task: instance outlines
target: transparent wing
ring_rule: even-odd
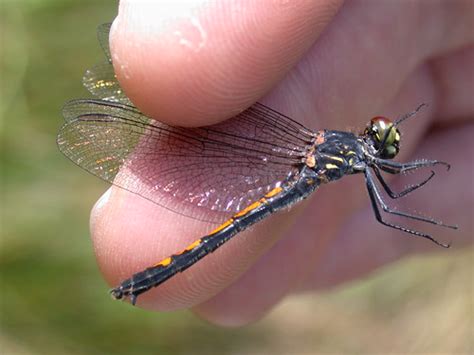
[[[103,50],[104,53],[108,62],[112,64],[112,62],[109,43],[109,36],[112,23],[105,23],[100,25],[99,25],[97,29],[97,37],[100,45]]]
[[[131,105],[130,101],[123,91],[118,82],[113,68],[109,44],[109,35],[111,24],[109,23],[100,25],[97,30],[98,39],[106,57],[106,61],[98,64],[86,71],[83,77],[83,84],[88,91],[97,98],[113,102],[118,102]]]
[[[119,84],[115,75],[113,67],[110,63],[106,62],[94,66],[86,71],[83,77],[83,84],[90,93],[95,96],[104,100],[112,102],[118,102],[126,104],[131,104],[131,102],[125,94]]]
[[[66,104],[63,111],[66,122],[59,132],[57,140],[60,150],[75,163],[98,177],[141,196],[178,213],[206,221],[219,222],[251,203],[292,175],[297,174],[301,166],[301,160],[312,140],[312,134],[297,122],[261,104],[257,104],[228,121],[212,126],[197,128],[172,127],[149,118],[130,105],[102,100],[75,100]]]

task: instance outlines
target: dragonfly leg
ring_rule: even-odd
[[[430,218],[427,218],[393,210],[388,207],[383,200],[375,184],[374,178],[369,169],[365,170],[366,183],[373,210],[377,220],[382,224],[391,228],[403,231],[411,235],[428,239],[438,245],[443,247],[448,248],[450,244],[445,244],[438,241],[431,236],[427,234],[401,226],[385,221],[380,213],[379,204],[385,212],[400,216],[446,227],[457,228],[453,226],[449,226]]]
[[[448,171],[450,169],[450,165],[446,162],[435,160],[424,160],[401,163],[390,160],[382,159],[378,158],[374,158],[374,162],[377,167],[386,172],[392,174],[398,174],[409,171],[419,169],[419,168],[430,167],[437,165],[445,165]]]
[[[405,189],[400,192],[397,193],[393,191],[384,179],[379,170],[377,167],[373,167],[373,169],[377,178],[384,189],[391,198],[394,199],[400,198],[406,195],[423,186],[428,182],[434,177],[435,173],[436,172],[432,171],[429,177],[419,183],[412,185],[407,186]]]

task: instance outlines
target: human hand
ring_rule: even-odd
[[[255,101],[261,101],[314,129],[363,129],[371,117],[378,114],[395,117],[411,110],[421,102],[428,102],[431,106],[400,128],[404,133],[399,161],[406,161],[413,157],[446,160],[454,166],[447,175],[442,171],[429,185],[413,194],[415,198],[397,201],[400,210],[417,210],[459,225],[461,229],[455,233],[442,229],[432,231],[441,240],[453,240],[454,245],[466,245],[472,234],[472,169],[465,157],[473,152],[472,133],[474,78],[473,16],[471,1],[404,1],[351,1],[343,5],[338,1],[321,0],[296,2],[244,1],[218,2],[198,7],[202,0],[173,7],[162,2],[123,1],[111,34],[112,51],[117,75],[128,96],[145,113],[169,124],[196,126],[214,123],[232,116]],[[320,188],[310,200],[286,213],[278,213],[241,234],[214,253],[159,287],[140,296],[138,304],[143,307],[164,310],[189,307],[206,319],[219,324],[244,324],[260,317],[288,293],[330,286],[359,277],[407,254],[424,250],[439,250],[434,245],[377,224],[370,207],[362,177],[352,177]],[[94,208],[92,216],[92,231],[97,258],[105,275],[114,285],[133,273],[157,262],[209,232],[214,226],[178,215],[113,186]],[[403,176],[392,182],[403,184]],[[434,132],[433,125],[443,128]]]

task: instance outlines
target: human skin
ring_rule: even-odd
[[[387,202],[401,210],[418,211],[461,226],[457,231],[401,220],[459,248],[472,243],[473,181],[472,163],[474,126],[472,122],[474,111],[474,13],[472,1],[357,1],[343,2],[334,0],[282,1],[189,1],[178,6],[163,2],[122,0],[111,33],[111,50],[117,76],[126,93],[142,111],[159,120],[173,125],[198,126],[221,122],[257,101],[261,101],[314,129],[362,130],[373,115],[383,115],[396,118],[425,101],[430,106],[401,126],[402,146],[397,161],[419,158],[437,159],[451,162],[452,170],[436,169],[437,175],[427,186],[413,193],[411,198]],[[240,234],[194,266],[138,298],[138,307],[157,310],[189,308],[205,319],[220,325],[242,325],[260,318],[288,294],[334,286],[346,281],[357,279],[382,266],[411,254],[429,251],[450,253],[423,239],[413,237],[377,224],[370,206],[362,176],[353,176],[322,187],[308,200],[288,211],[278,213]],[[91,225],[94,247],[101,270],[112,285],[176,252],[208,232],[216,226],[178,215],[119,188],[111,187],[92,210]],[[404,185],[404,176],[389,181],[399,191]],[[419,173],[420,180],[429,175],[429,170]]]

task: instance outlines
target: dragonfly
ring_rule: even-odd
[[[86,71],[82,83],[95,98],[73,100],[66,103],[63,109],[65,121],[57,136],[58,147],[65,156],[93,175],[175,212],[196,219],[216,223],[217,227],[180,251],[131,276],[109,292],[114,299],[129,299],[134,306],[138,296],[188,268],[223,245],[240,232],[276,212],[288,208],[311,195],[319,186],[352,174],[363,174],[370,201],[376,220],[383,225],[416,237],[425,238],[442,247],[448,248],[449,244],[441,243],[429,234],[387,221],[386,215],[394,215],[452,229],[458,228],[432,218],[401,211],[389,207],[382,196],[382,190],[392,199],[402,198],[428,183],[435,175],[434,169],[423,181],[407,186],[402,192],[395,192],[386,181],[382,173],[394,175],[439,165],[451,168],[447,162],[424,159],[401,163],[393,160],[400,150],[400,124],[418,113],[424,105],[394,121],[382,116],[373,117],[360,135],[347,131],[326,130],[312,131],[296,121],[260,103],[256,103],[233,118],[215,125],[195,128],[173,127],[148,117],[139,111],[126,96],[115,76],[108,42],[110,23],[98,27],[98,38],[106,57],[106,61]]]

